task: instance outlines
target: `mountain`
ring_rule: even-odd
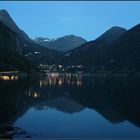
[[[11,29],[6,26],[1,22],[0,23],[0,28],[1,26],[0,31],[0,71],[3,71],[16,70],[24,72],[28,72],[28,73],[34,70],[35,68],[35,67],[31,62],[21,55],[21,50],[19,42],[19,39],[16,33],[11,30]]]
[[[110,44],[111,43],[118,38],[124,33],[127,31],[127,30],[121,27],[116,26],[112,27],[112,28],[108,30],[95,40],[101,40],[105,41],[105,42]]]
[[[12,31],[15,32],[19,40],[20,51],[22,56],[25,57],[30,60],[36,64],[45,63],[54,63],[54,62],[57,57],[59,53],[60,52],[58,52],[54,50],[49,49],[42,46],[34,43],[28,36],[26,33],[19,28],[10,16],[8,12],[5,10],[0,10],[0,21]]]
[[[52,39],[41,37],[36,37],[31,39],[36,43],[44,46],[46,42],[49,42],[54,40]]]
[[[49,49],[37,44],[33,43],[31,43],[27,42],[22,49],[22,52],[23,56],[24,56],[33,62],[38,65],[43,64],[51,64],[55,63],[55,62],[59,57],[61,53],[55,50]]]
[[[139,24],[125,32],[120,36],[110,43],[106,43],[105,34],[94,41],[89,42],[78,48],[64,54],[61,60],[65,65],[74,64],[82,64],[86,66],[86,71],[87,71],[99,74],[103,73],[106,74],[117,74],[115,73],[122,74],[140,74],[140,65],[139,67],[140,61],[140,55],[139,57],[140,51],[140,41],[139,43],[140,37],[140,24]]]
[[[65,52],[73,49],[78,47],[87,42],[86,40],[80,37],[72,35],[66,35],[68,36],[64,36],[56,39],[51,39],[39,37],[40,38],[34,38],[33,41],[38,44],[46,47],[52,49]]]
[[[85,65],[89,67],[93,61],[95,61],[98,57],[99,55],[103,54],[105,50],[106,50],[108,45],[109,45],[118,38],[125,32],[127,31],[124,28],[116,27],[117,26],[113,27],[107,31],[102,35],[96,39],[92,41],[90,41],[84,44],[77,48],[65,53],[66,54],[63,54],[61,61],[64,64],[81,64]]]
[[[140,69],[140,65],[139,67],[140,61],[140,55],[139,57],[140,51],[140,24],[139,24],[137,25],[126,32],[119,38],[113,42],[110,46],[108,46],[105,52],[98,57],[98,62],[97,60],[95,64],[92,64],[96,66],[96,71],[100,71],[114,73],[116,72],[132,74],[133,73],[139,73]]]
[[[79,112],[85,109],[85,107],[80,104],[79,103],[72,100],[68,98],[64,97],[56,97],[58,98],[47,100],[48,101],[44,101],[38,104],[33,108],[36,109],[41,109],[49,107],[50,108],[54,108],[60,111],[71,114],[77,112]]]
[[[53,64],[57,63],[67,65],[85,65],[85,71],[97,73],[124,73],[126,74],[135,73],[139,74],[140,69],[139,62],[140,64],[140,59],[139,55],[140,51],[140,42],[139,44],[140,36],[140,23],[131,29],[127,31],[126,29],[119,27],[115,26],[108,30],[95,40],[87,42],[83,39],[79,37],[72,35],[62,37],[57,39],[41,38],[34,38],[33,41],[17,26],[10,16],[6,10],[0,10],[0,23],[1,27],[0,32],[0,64],[1,70],[16,69],[22,70],[29,71],[33,62],[38,65],[43,64]],[[29,64],[29,69],[27,68]],[[78,45],[83,44],[80,46]]]
[[[5,25],[10,28],[13,32],[17,33],[18,36],[21,41],[31,41],[27,34],[19,28],[10,16],[8,12],[5,10],[0,10],[0,21]]]

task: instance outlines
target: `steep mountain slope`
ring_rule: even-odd
[[[106,50],[103,54],[98,57],[98,61],[95,63],[97,64],[93,64],[94,67],[96,67],[96,70],[100,70],[113,72],[130,73],[139,73],[140,71],[140,65],[139,67],[140,61],[140,55],[139,57],[140,51],[140,24],[137,25],[129,30],[125,33],[119,38],[115,41],[109,46],[108,46]]]
[[[122,28],[118,27],[113,27],[107,31],[102,35],[100,37],[93,41],[88,42],[77,48],[64,54],[62,57],[61,62],[65,64],[82,64],[88,66],[90,66],[92,62],[97,60],[95,59],[97,59],[99,55],[103,54],[105,50],[106,50],[108,45],[110,45],[110,43],[111,43],[116,39],[120,37],[126,30]],[[107,39],[108,37],[112,37],[108,39]],[[111,36],[114,35],[113,37]]]
[[[19,39],[20,53],[21,51],[22,56],[24,56],[29,59],[32,60],[35,64],[46,63],[54,63],[55,59],[59,53],[59,52],[46,48],[40,45],[35,44],[27,35],[26,33],[19,29],[19,28],[10,16],[6,10],[0,10],[0,21],[6,26],[10,29],[17,34],[17,36]]]
[[[40,45],[42,45],[48,48],[56,50],[65,52],[73,49],[80,46],[85,43],[86,43],[86,40],[80,37],[72,35],[69,35],[65,36],[55,39],[41,38],[43,37],[35,38],[33,40],[34,42]]]
[[[22,49],[22,54],[27,58],[34,62],[34,63],[38,65],[39,64],[51,64],[55,63],[56,59],[57,60],[61,53],[57,51],[50,49],[44,47],[34,43],[26,43]]]
[[[42,37],[35,37],[31,39],[37,44],[39,44],[44,46],[49,42],[54,40],[52,39]]]
[[[27,34],[19,28],[10,16],[8,12],[5,10],[0,10],[0,21],[8,27],[13,31],[16,33],[17,33],[18,37],[19,37],[20,41],[31,41]]]
[[[19,43],[19,39],[16,33],[14,32],[10,29],[4,25],[2,24],[4,23],[0,22],[0,28],[1,26],[0,31],[0,71],[11,70],[17,70],[25,72],[29,72],[28,73],[34,70],[35,68],[33,64],[25,58],[22,56],[21,55],[21,51]]]
[[[90,65],[93,60],[97,58],[98,54],[103,52],[106,46],[106,43],[103,41],[91,41],[83,45],[78,48],[68,52],[63,55],[60,61],[62,61],[60,62],[66,65],[81,64],[86,65]]]
[[[111,43],[107,43],[103,40],[99,40],[100,36],[97,40],[90,42],[89,42],[78,48],[72,51],[65,54],[64,53],[63,60],[62,58],[64,64],[81,64],[85,65],[87,69],[86,70],[91,72],[98,73],[106,73],[113,74],[117,73],[126,74],[140,74],[140,65],[139,67],[140,61],[140,55],[139,57],[140,51],[140,24],[137,25],[121,35],[120,37],[115,40]]]
[[[124,33],[127,31],[127,30],[121,27],[116,26],[112,27],[112,28],[108,30],[95,40],[101,40],[105,41],[105,42],[110,44],[111,43],[118,38]]]

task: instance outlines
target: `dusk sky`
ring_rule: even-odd
[[[19,27],[25,31],[30,37],[42,37],[55,38],[66,35],[72,34],[83,37],[88,40],[92,40],[96,38],[100,35],[105,31],[113,26],[120,26],[128,29],[134,26],[140,22],[140,2],[85,2],[67,2],[63,2],[59,1],[55,2],[36,2],[30,1],[32,2],[0,2],[0,9],[6,9]]]

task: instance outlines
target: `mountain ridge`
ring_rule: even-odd
[[[27,59],[21,55],[21,51],[19,41],[19,39],[16,33],[12,31],[9,27],[5,26],[1,21],[0,23],[0,28],[1,26],[0,33],[0,71],[3,71],[16,70],[29,73],[34,71],[36,69],[32,62],[31,62]]]
[[[8,27],[15,32],[16,32],[20,39],[20,40],[31,41],[27,34],[22,30],[18,27],[11,17],[9,13],[4,9],[3,9],[1,10],[0,11],[0,21]]]
[[[10,15],[6,10],[0,10],[0,21],[6,26],[14,32],[16,33],[19,39],[20,51],[23,57],[25,57],[29,60],[35,63],[35,64],[53,62],[54,60],[54,56],[56,56],[58,52],[52,50],[36,44],[27,36],[25,32],[21,31],[21,30],[16,24]],[[38,54],[35,53],[38,52]],[[28,56],[28,57],[25,56],[29,55]],[[30,55],[27,54],[29,53]]]
[[[96,39],[94,40],[104,40],[105,42],[110,44],[112,42],[118,38],[124,33],[127,31],[126,29],[118,26],[114,26],[112,27],[106,31]]]
[[[65,64],[81,64],[88,65],[94,60],[95,62],[95,60],[98,56],[100,54],[104,53],[105,49],[106,51],[106,46],[110,45],[114,40],[115,42],[115,39],[119,38],[126,30],[124,28],[119,28],[119,31],[118,33],[118,26],[117,28],[116,26],[111,28],[105,32],[100,36],[96,39],[88,42],[75,49],[71,50],[73,51],[66,52],[63,56],[62,54],[62,59],[60,61]],[[111,34],[115,34],[116,36],[111,40],[110,41],[106,40],[106,36],[108,37],[113,35]],[[120,31],[121,29],[123,30],[121,31]],[[67,55],[68,54],[70,55]]]
[[[52,39],[42,37],[34,38],[33,40],[36,44],[44,46],[47,48],[52,49],[59,51],[65,52],[73,49],[78,47],[87,42],[84,38],[78,36],[72,35],[66,35],[64,36]]]

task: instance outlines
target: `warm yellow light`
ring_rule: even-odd
[[[13,77],[12,75],[11,80],[14,80],[14,76]]]
[[[18,76],[0,76],[0,79],[3,80],[7,81],[8,80],[18,80]]]
[[[38,95],[35,91],[33,95],[35,99],[36,97],[37,99]]]
[[[64,82],[60,79],[59,78],[58,84],[60,87],[63,83]]]
[[[77,80],[77,85],[79,86],[83,85],[82,84],[81,80]]]
[[[14,79],[12,80],[18,80],[19,77],[18,76],[14,76]]]
[[[70,86],[71,83],[71,80],[69,79],[68,78],[67,82]]]
[[[0,76],[0,79],[3,80],[10,80],[9,76]]]

